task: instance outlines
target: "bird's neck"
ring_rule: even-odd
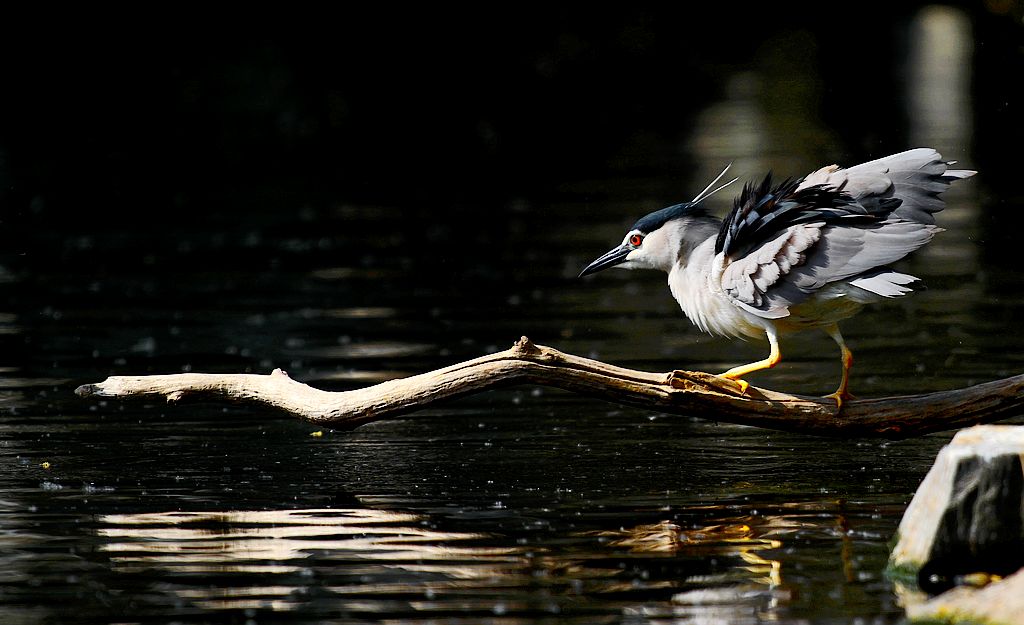
[[[703,243],[708,240],[716,237],[721,226],[721,220],[711,216],[692,216],[679,221],[669,233],[671,249],[675,251],[675,258],[671,260],[673,265],[684,269],[689,263],[694,251]]]

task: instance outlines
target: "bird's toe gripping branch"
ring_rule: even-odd
[[[836,401],[837,407],[837,412],[841,411],[845,402],[855,398],[848,390],[840,389],[832,393],[823,397],[823,399],[832,399]]]
[[[744,396],[747,392],[750,386],[749,382],[739,378],[732,377],[723,373],[720,377],[722,377],[734,383],[739,387],[739,393]]]

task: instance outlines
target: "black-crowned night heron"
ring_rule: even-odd
[[[945,207],[939,196],[955,180],[970,177],[977,172],[951,169],[935,149],[919,148],[844,169],[832,164],[801,178],[772,184],[771,173],[759,184],[746,184],[724,221],[709,215],[700,202],[732,181],[711,191],[724,172],[692,201],[670,206],[645,216],[634,224],[620,244],[588,265],[580,276],[610,267],[659,269],[668,272],[668,287],[688,318],[704,332],[729,337],[767,338],[771,349],[768,358],[727,370],[722,376],[739,382],[744,393],[749,385],[740,378],[748,373],[773,367],[780,361],[779,334],[821,327],[840,346],[842,362],[841,383],[832,396],[840,406],[850,396],[848,386],[852,355],[839,331],[838,322],[856,314],[866,304],[911,293],[920,280],[888,267],[929,242],[942,229],[934,225],[934,215]]]

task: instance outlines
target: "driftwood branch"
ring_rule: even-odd
[[[113,376],[101,383],[79,386],[78,396],[104,398],[161,397],[173,402],[186,397],[208,400],[249,402],[279,409],[297,417],[333,428],[347,429],[424,408],[444,401],[498,387],[519,384],[535,384],[555,387],[608,401],[668,413],[781,430],[832,436],[873,436],[903,438],[1005,419],[1022,413],[1024,374],[959,390],[898,397],[848,400],[839,411],[834,400],[786,394],[751,386],[744,395],[736,382],[705,373],[684,371],[652,373],[626,369],[533,344],[524,336],[511,349],[433,371],[356,390],[337,392],[318,390],[296,381],[279,369],[268,375],[244,374],[184,374],[141,376]]]

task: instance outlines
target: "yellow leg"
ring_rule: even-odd
[[[774,367],[781,359],[781,355],[778,342],[777,335],[774,328],[766,329],[766,333],[770,346],[770,353],[768,357],[762,360],[733,368],[721,374],[721,376],[735,381],[740,385],[741,393],[745,393],[749,386],[749,383],[739,378],[745,375],[757,371]]]
[[[842,375],[840,384],[837,391],[825,397],[836,399],[838,410],[841,410],[844,401],[853,398],[848,389],[849,381],[849,375],[853,362],[853,356],[851,351],[846,345],[837,325],[834,324],[826,328],[826,331],[839,347],[841,352],[842,370]]]

